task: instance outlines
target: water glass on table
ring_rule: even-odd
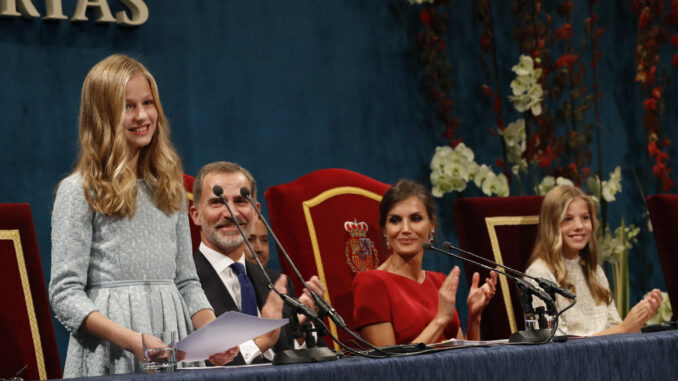
[[[542,329],[553,329],[554,319],[552,316],[546,316],[544,318],[546,322],[546,327],[542,327],[537,317],[527,318],[525,320],[525,329],[528,331],[536,331]]]
[[[146,333],[142,334],[142,339],[144,362],[144,369],[146,373],[167,373],[176,371],[176,352],[175,348],[177,340],[177,331],[166,331],[162,332]]]

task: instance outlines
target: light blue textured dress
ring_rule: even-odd
[[[137,332],[154,332],[176,330],[180,339],[188,335],[194,329],[190,317],[201,309],[211,309],[199,282],[192,257],[188,216],[185,208],[169,216],[154,205],[149,189],[142,179],[138,181],[137,209],[133,218],[116,218],[102,215],[91,208],[84,195],[81,174],[74,173],[62,181],[57,191],[52,218],[52,262],[49,292],[51,304],[57,318],[71,334],[64,371],[64,377],[75,377],[140,372],[143,364],[132,354],[115,345],[79,330],[84,319],[92,312],[97,310],[112,321]]]

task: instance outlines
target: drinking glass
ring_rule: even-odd
[[[167,373],[176,371],[176,357],[175,347],[177,340],[177,331],[165,331],[163,332],[158,332],[142,334],[142,339],[144,362],[144,369],[146,373]]]

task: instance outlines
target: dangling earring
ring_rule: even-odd
[[[436,230],[432,229],[429,236],[429,240],[428,240],[430,244],[433,244],[434,243],[434,239],[435,231]]]
[[[387,237],[386,234],[383,235],[387,250],[390,250],[390,245]]]

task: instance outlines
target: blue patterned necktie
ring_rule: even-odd
[[[249,315],[258,316],[255,292],[254,293],[254,288],[250,280],[245,273],[244,266],[238,262],[234,262],[230,266],[236,274],[240,284],[241,296],[241,312]]]

